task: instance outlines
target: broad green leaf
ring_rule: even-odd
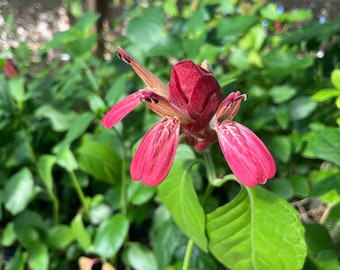
[[[76,39],[68,44],[67,46],[67,50],[71,56],[73,56],[75,58],[79,58],[84,57],[87,53],[91,54],[95,45],[96,45],[97,39],[98,39],[96,34],[95,36],[94,34],[87,37]]]
[[[35,212],[29,210],[25,210],[25,211],[18,215],[14,220],[14,229],[19,242],[24,247],[28,249],[32,248],[38,244],[42,242],[42,238],[46,236],[47,231],[46,226],[44,222],[40,216]]]
[[[340,173],[335,173],[322,177],[322,171],[320,174],[320,178],[314,177],[316,178],[312,178],[313,188],[311,195],[319,199],[326,204],[331,204],[333,205],[340,202]]]
[[[308,247],[308,256],[310,263],[314,266],[312,269],[311,265],[309,269],[335,270],[340,270],[337,252],[338,252],[334,245],[326,228],[321,225],[317,224],[305,224],[306,234],[306,240]]]
[[[202,250],[207,251],[207,240],[205,234],[205,215],[202,206],[201,206],[193,186],[193,180],[190,173],[193,162],[190,158],[191,155],[190,148],[181,145],[178,149],[179,154],[176,156],[175,161],[168,176],[158,187],[158,194],[161,201],[164,204],[171,214],[176,223],[184,233],[196,243]],[[188,151],[187,158],[179,158],[183,154],[180,152],[185,152]]]
[[[293,187],[294,193],[294,195],[302,198],[307,197],[309,196],[310,192],[310,186],[308,181],[305,176],[293,175],[290,179],[290,181]]]
[[[317,107],[317,103],[314,101],[309,97],[300,96],[290,101],[290,102],[288,106],[290,115],[292,119],[296,120],[300,120],[304,119],[314,112]]]
[[[87,11],[84,16],[77,21],[72,28],[76,29],[78,31],[82,34],[85,35],[89,33],[90,33],[91,30],[95,23],[101,15],[96,14],[92,11]]]
[[[191,36],[195,36],[199,35],[203,32],[205,31],[206,27],[205,18],[206,20],[205,13],[205,9],[202,7],[193,12],[188,20],[187,25],[187,30],[186,28],[187,33]]]
[[[306,245],[304,239],[304,229],[299,219],[298,213],[288,202],[261,187],[251,188],[242,188],[240,193],[235,199],[207,215],[207,232],[209,240],[209,248],[213,255],[222,263],[226,266],[234,270],[255,269],[260,269],[301,270],[306,254]]]
[[[146,185],[145,185],[140,182],[130,181],[127,192],[128,192],[128,197],[132,204],[136,205],[140,205],[143,204],[151,199],[155,193],[156,189],[153,187]]]
[[[52,169],[54,165],[56,162],[56,157],[51,155],[42,155],[39,160],[38,163],[38,170],[41,177],[48,191],[52,193],[53,191],[53,182]]]
[[[48,248],[42,243],[38,243],[40,244],[36,245],[32,248],[29,251],[30,254],[28,260],[28,264],[32,270],[48,270],[49,263],[49,259]]]
[[[130,265],[136,270],[158,270],[157,263],[154,254],[147,248],[141,244],[137,242],[132,242],[128,244],[127,251],[127,260],[129,264]]]
[[[2,232],[1,244],[6,247],[13,245],[14,241],[16,240],[16,236],[14,228],[14,224],[13,222],[8,222]]]
[[[289,200],[293,198],[294,192],[293,187],[288,178],[274,178],[274,179],[268,182],[270,189],[273,193],[281,197],[286,200]]]
[[[85,141],[78,150],[78,160],[80,168],[84,171],[88,173],[97,179],[113,184],[115,183],[118,184],[120,180],[121,170],[121,163],[117,155],[112,146],[106,143],[95,141]]]
[[[122,74],[113,81],[111,86],[109,90],[107,92],[105,96],[105,100],[109,106],[113,106],[115,104],[120,100],[126,95],[127,83],[130,75],[129,73],[126,73]]]
[[[65,169],[69,171],[72,171],[78,169],[78,165],[77,161],[74,156],[73,152],[68,148],[64,149],[62,153],[61,151],[60,153],[59,148],[60,145],[57,145],[53,150],[54,154],[58,153],[57,161],[56,161],[58,165]]]
[[[55,108],[50,105],[45,104],[40,107],[35,111],[35,115],[38,119],[45,118],[49,119],[50,122],[54,131],[59,132],[65,131],[69,129],[75,117],[75,113],[73,112],[62,112]]]
[[[76,119],[72,124],[66,135],[64,140],[61,143],[59,148],[58,149],[58,157],[69,145],[83,134],[89,126],[93,120],[95,116],[91,113],[89,112],[85,112]]]
[[[281,14],[279,14],[277,5],[273,3],[271,3],[267,5],[260,9],[260,12],[263,18],[271,20],[276,21],[280,20]]]
[[[23,252],[17,250],[13,257],[11,257],[9,261],[6,264],[4,270],[24,270],[25,268],[25,263],[27,259],[27,253],[24,254]]]
[[[274,136],[272,140],[271,140],[269,144],[271,151],[275,157],[285,163],[289,161],[291,154],[292,150],[292,146],[290,141],[288,137],[282,136]]]
[[[340,97],[339,95],[336,99],[335,104],[338,109],[340,109]]]
[[[286,130],[288,127],[290,119],[287,106],[285,104],[281,104],[277,106],[277,109],[275,113],[275,118],[276,120],[279,124],[282,129]]]
[[[171,17],[178,16],[179,11],[178,10],[178,5],[176,0],[169,0],[165,1],[163,6],[164,8],[165,13],[168,15],[173,16]]]
[[[312,97],[312,99],[316,101],[321,102],[325,101],[334,97],[336,97],[340,96],[340,90],[331,88],[329,89],[322,89],[316,92]]]
[[[239,44],[240,49],[247,50],[252,50],[252,52],[256,52],[260,50],[265,40],[266,36],[266,35],[265,31],[263,27],[259,25],[254,25],[250,30],[245,36],[240,39]]]
[[[269,90],[269,94],[273,99],[274,102],[278,104],[285,102],[292,98],[292,97],[296,95],[296,89],[288,85],[281,85],[279,86],[274,86]]]
[[[340,69],[336,69],[332,72],[331,77],[331,81],[334,86],[339,90],[340,90]]]
[[[127,27],[126,34],[127,38],[133,43],[138,44],[138,47],[146,51],[150,49],[165,37],[164,32],[164,20],[165,22],[164,14],[162,8],[154,6],[143,10],[143,14],[130,20]]]
[[[245,70],[249,69],[250,65],[248,58],[249,53],[246,52],[246,51],[236,48],[231,52],[229,59],[230,63],[236,67],[241,70]]]
[[[276,77],[280,77],[292,74],[294,71],[303,70],[313,65],[313,59],[309,56],[302,57],[297,57],[296,53],[292,50],[285,50],[282,48],[277,48],[267,52],[262,55],[262,59],[265,67],[267,67],[270,69],[268,71],[271,76]]]
[[[75,0],[71,2],[70,7],[70,11],[72,15],[76,18],[79,18],[83,16],[84,14],[83,15],[83,10],[82,5],[80,0]]]
[[[307,10],[303,9],[298,9],[298,10],[288,13],[285,14],[285,18],[287,21],[294,22],[303,21],[311,19],[313,15],[313,13]]]
[[[307,137],[307,146],[304,151],[303,155],[308,158],[317,158],[328,161],[340,166],[340,130],[336,128],[319,126],[320,127],[314,127],[312,131],[310,131]]]
[[[102,112],[104,110],[106,106],[101,96],[94,94],[90,94],[87,98],[91,111],[96,113],[97,112]],[[93,117],[94,119],[94,114]]]
[[[213,30],[211,34],[210,33],[210,38],[214,39],[222,44],[233,42],[237,41],[244,31],[248,30],[256,21],[256,17],[248,16],[243,16],[239,15],[241,16],[236,16],[228,18],[226,18],[220,21],[217,26]]]
[[[127,235],[129,226],[129,222],[127,218],[121,214],[117,214],[108,220],[103,222],[99,227],[96,233],[93,245],[96,253],[101,256],[105,258],[110,258],[115,255],[121,247]]]
[[[80,214],[77,214],[73,220],[72,219],[71,226],[72,232],[76,240],[82,249],[86,252],[87,252],[91,244],[91,238],[85,227],[83,223],[82,218]]]
[[[100,16],[91,11],[89,11],[81,18],[75,23],[73,27],[66,31],[56,33],[52,40],[46,43],[44,47],[39,53],[42,54],[46,53],[49,49],[56,48],[57,48],[63,45],[67,45],[71,43],[75,40],[80,40],[89,36],[91,28],[92,28],[99,17]]]
[[[59,224],[49,229],[47,237],[47,243],[49,248],[56,249],[64,249],[74,240],[74,236],[72,231],[70,227],[66,225]]]
[[[25,100],[25,98],[26,100],[24,87],[25,79],[24,77],[15,77],[17,78],[12,78],[9,82],[9,87],[10,93],[14,99],[18,102],[21,102]]]
[[[32,198],[34,194],[34,186],[33,177],[31,173],[28,168],[23,168],[9,179],[6,184],[3,193],[3,200],[6,208],[12,215],[16,215],[25,209]]]
[[[21,167],[23,163],[24,164],[27,164],[27,162],[34,162],[34,154],[31,147],[29,142],[27,139],[27,135],[25,130],[19,129],[21,130],[16,130],[16,131],[11,138],[13,142],[13,144],[12,145],[8,145],[10,150],[10,148],[14,148],[13,150],[7,158],[5,167]]]
[[[172,219],[168,211],[164,205],[160,205],[154,212],[153,221],[151,228],[151,236],[152,244],[154,252],[159,268],[160,269],[165,269],[171,263],[173,256],[175,256],[177,250],[179,250],[187,245],[188,241],[187,237],[186,237]]]

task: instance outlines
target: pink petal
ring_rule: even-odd
[[[128,54],[121,48],[119,46],[118,51],[118,57],[120,58],[127,63],[130,64],[135,71],[142,80],[150,87],[154,89],[156,93],[162,96],[167,98],[168,96],[168,89],[166,85],[155,75],[147,69],[139,64],[135,59]]]
[[[109,129],[115,125],[120,121],[130,112],[138,106],[142,101],[143,91],[138,91],[128,96],[112,107],[106,114],[102,119],[102,123],[104,127]]]
[[[165,117],[154,125],[146,134],[143,138],[132,160],[130,168],[131,176],[133,180],[141,180],[144,184],[148,184],[152,186],[156,186],[162,182],[168,174],[173,163],[178,143],[179,137],[180,123],[176,117],[173,118]]]
[[[219,142],[223,153],[231,169],[240,182],[250,187],[254,187],[260,184],[264,184],[267,180],[267,178],[272,178],[275,174],[276,170],[276,166],[273,158],[269,151],[260,139],[248,128],[236,122],[225,122],[217,127],[217,133]]]

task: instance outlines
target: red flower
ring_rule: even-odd
[[[14,77],[18,75],[18,72],[16,67],[12,60],[8,59],[7,58],[3,67],[3,69],[7,77],[10,78]]]
[[[149,86],[130,95],[112,107],[102,120],[103,125],[107,128],[111,128],[142,102],[146,102],[149,108],[162,117],[146,134],[142,140],[132,160],[130,170],[132,179],[141,180],[144,184],[157,185],[163,181],[168,174],[173,163],[179,140],[179,133],[183,134],[184,142],[191,144],[198,151],[204,150],[212,143],[219,140],[223,153],[229,164],[231,169],[241,182],[250,187],[265,183],[267,179],[275,175],[275,163],[268,150],[257,136],[241,124],[230,122],[237,112],[241,102],[246,97],[238,92],[232,93],[224,100],[219,84],[211,72],[189,60],[180,61],[173,67],[168,87],[149,71],[140,65],[123,50],[119,47],[118,56],[133,67],[136,72],[144,81]]]

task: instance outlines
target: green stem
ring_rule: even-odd
[[[186,250],[183,264],[182,269],[183,270],[189,270],[190,268],[190,263],[193,250],[194,245],[194,241],[191,239],[189,239]]]
[[[73,185],[78,196],[84,208],[85,212],[87,212],[88,215],[89,213],[89,207],[84,194],[77,178],[73,170],[68,170],[68,172],[71,178]]]
[[[85,71],[86,75],[89,80],[94,91],[94,92],[98,94],[99,87],[96,80],[88,66],[86,62],[85,62],[81,57],[80,62]]]
[[[216,179],[216,174],[214,164],[213,162],[211,153],[209,149],[205,151],[204,150],[203,154],[205,162],[207,172],[207,176],[209,183],[213,185]]]
[[[205,191],[205,193],[202,202],[202,206],[204,207],[207,203],[211,195],[214,188],[214,183],[216,180],[216,174],[215,169],[210,150],[207,150],[203,152],[208,181],[208,185]],[[182,270],[189,270],[190,268],[190,263],[194,245],[194,243],[193,239],[189,239],[184,259]]]
[[[121,189],[120,208],[123,215],[127,216],[128,207],[127,196],[127,179],[126,175],[127,165],[127,158],[126,149],[124,146],[124,142],[122,137],[116,129],[114,128],[113,130],[116,134],[120,141],[120,145],[122,146],[122,152],[121,171]]]

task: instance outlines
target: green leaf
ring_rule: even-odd
[[[287,163],[290,159],[292,148],[291,142],[289,138],[284,136],[274,136],[272,140],[270,141],[269,145],[272,152],[275,157],[285,163]]]
[[[74,58],[78,58],[85,57],[83,56],[87,53],[92,53],[93,49],[96,44],[97,40],[97,35],[94,34],[87,37],[80,38],[75,40],[71,42],[67,45],[67,50],[71,56],[73,56]]]
[[[87,252],[91,244],[91,238],[85,227],[83,223],[82,218],[80,214],[77,214],[73,220],[72,219],[71,226],[72,232],[75,238],[82,249],[86,252]]]
[[[316,177],[312,178],[313,188],[311,195],[319,199],[326,204],[331,204],[333,205],[340,202],[340,173],[336,173],[324,176],[323,178],[321,172],[319,178]]]
[[[277,21],[280,20],[281,14],[278,13],[278,8],[276,4],[272,3],[269,4],[265,6],[260,9],[260,12],[263,18],[268,19],[273,21]]]
[[[154,195],[156,190],[154,187],[142,184],[141,182],[130,181],[129,183],[128,190],[128,197],[132,204],[136,205],[140,205],[143,204],[151,199]]]
[[[95,141],[85,141],[78,150],[78,160],[80,168],[84,171],[88,173],[97,179],[107,182],[111,184],[118,184],[120,180],[121,170],[121,163],[117,155],[112,146],[106,143]]]
[[[303,21],[311,19],[313,15],[313,13],[307,10],[303,9],[299,9],[297,10],[289,13],[285,13],[285,18],[287,21],[294,22]]]
[[[340,96],[340,90],[330,88],[332,89],[322,89],[316,92],[312,97],[312,99],[316,101],[321,102],[325,101],[334,97],[336,97]]]
[[[70,227],[69,226],[60,224],[55,226],[50,229],[49,229],[47,237],[47,243],[49,248],[58,249],[64,249],[74,240],[74,236],[72,231]]]
[[[99,227],[96,233],[93,245],[96,253],[105,258],[110,258],[116,254],[122,245],[127,235],[129,226],[129,222],[127,218],[120,214],[115,214],[112,218],[108,220],[103,222]]]
[[[1,244],[6,247],[13,245],[14,241],[16,240],[16,236],[14,228],[14,224],[13,222],[9,222],[5,227],[2,232]]]
[[[25,209],[34,195],[34,186],[33,177],[31,173],[27,168],[24,168],[10,178],[6,183],[3,194],[3,200],[6,208],[12,215],[16,215]]]
[[[20,244],[27,249],[34,248],[38,244],[42,242],[42,238],[46,236],[47,229],[45,224],[41,217],[35,212],[29,210],[25,210],[25,211],[18,215],[14,220],[14,229]]]
[[[335,69],[331,74],[331,81],[334,86],[339,90],[340,90],[340,69]]]
[[[242,188],[240,193],[235,199],[207,215],[207,232],[209,240],[209,248],[214,256],[226,266],[234,270],[242,269],[260,269],[301,270],[306,254],[306,245],[304,241],[304,229],[301,223],[297,212],[288,202],[282,199],[260,187],[252,188]]]
[[[73,122],[64,139],[60,144],[57,156],[59,157],[59,156],[69,145],[83,134],[89,126],[95,117],[93,113],[87,112],[86,112],[81,115]]]
[[[45,118],[49,119],[52,125],[53,130],[59,132],[65,131],[68,130],[72,123],[74,118],[75,118],[75,114],[72,112],[62,112],[53,107],[49,105],[43,105],[35,111],[35,115],[38,119]]]
[[[57,152],[59,156],[57,158],[57,164],[63,168],[64,168],[69,171],[72,171],[78,169],[78,165],[77,161],[74,156],[73,152],[68,148],[67,148],[62,152],[60,154],[59,147],[61,145],[57,145],[53,150],[53,151],[56,155]]]
[[[18,251],[16,251],[15,255],[6,263],[5,270],[24,270],[25,268],[25,263],[27,259],[27,254],[23,254],[22,252]]]
[[[317,103],[314,101],[309,97],[299,96],[291,101],[288,106],[290,115],[293,120],[300,120],[304,119],[314,112],[317,107]]]
[[[152,243],[153,248],[159,268],[160,269],[165,269],[171,263],[172,259],[176,254],[176,251],[187,245],[188,241],[187,237],[183,233],[171,218],[169,213],[164,205],[160,205],[154,212],[153,223],[151,227]]]
[[[24,87],[25,79],[24,77],[15,77],[17,78],[13,78],[7,83],[9,83],[9,87],[10,93],[14,99],[18,102],[20,102],[25,101],[26,97],[25,95],[25,91]]]
[[[164,204],[171,214],[176,223],[184,233],[198,245],[202,250],[207,251],[207,239],[205,233],[205,215],[202,206],[201,206],[193,186],[193,181],[190,172],[193,162],[190,158],[192,150],[188,146],[180,145],[178,149],[178,155],[176,155],[175,161],[168,176],[157,188],[159,197],[163,204]],[[188,152],[187,158],[182,158],[185,152]]]
[[[320,127],[313,127],[313,130],[308,133],[307,140],[307,145],[303,153],[304,156],[308,158],[317,158],[328,161],[340,166],[340,132],[337,128],[318,126]]]
[[[132,267],[133,269],[138,270],[156,270],[158,269],[156,260],[154,254],[147,248],[141,244],[137,242],[135,243],[129,243],[127,249],[127,258],[128,262]]]
[[[235,16],[221,20],[218,24],[213,30],[211,34],[210,34],[212,39],[218,39],[216,40],[222,44],[223,44],[237,41],[242,33],[247,30],[255,23],[257,18],[256,17],[248,16],[243,16],[239,15],[241,16]]]
[[[54,165],[56,162],[56,157],[51,155],[42,155],[39,160],[38,163],[38,170],[41,177],[48,191],[51,193],[53,192],[53,184],[52,169]]]
[[[293,97],[296,93],[296,89],[288,85],[279,85],[281,86],[276,86],[272,87],[269,91],[269,95],[273,98],[274,103],[275,103],[279,104],[287,101]]]
[[[276,120],[279,124],[282,129],[286,130],[288,127],[290,119],[287,106],[284,104],[280,104],[281,105],[277,106],[277,109],[275,113],[275,118]]]
[[[297,175],[295,175],[290,178],[291,185],[292,184],[295,196],[297,196],[303,198],[308,197],[310,193],[310,186],[308,181],[305,177]]]
[[[313,269],[331,270],[340,269],[338,258],[337,251],[334,245],[326,228],[318,224],[305,224],[306,234],[306,240],[308,247],[308,257],[315,268]]]
[[[47,246],[41,243],[40,244],[35,246],[35,247],[30,249],[29,252],[30,254],[28,260],[28,264],[32,270],[47,270],[49,265],[49,256]]]
[[[165,22],[164,14],[162,8],[158,7],[150,7],[145,9],[141,15],[141,16],[131,19],[127,27],[126,34],[127,38],[133,43],[138,44],[138,47],[145,51],[150,50],[153,46],[157,44],[165,37],[164,32],[164,20]]]
[[[263,63],[265,67],[269,68],[269,74],[276,77],[280,77],[292,74],[294,71],[303,70],[313,65],[313,59],[309,56],[302,57],[297,57],[296,53],[292,50],[285,50],[282,48],[278,48],[269,51],[263,54],[262,57]]]
[[[292,185],[289,180],[290,179],[284,178],[276,178],[268,182],[269,187],[272,192],[286,200],[289,200],[293,198],[294,192]]]

